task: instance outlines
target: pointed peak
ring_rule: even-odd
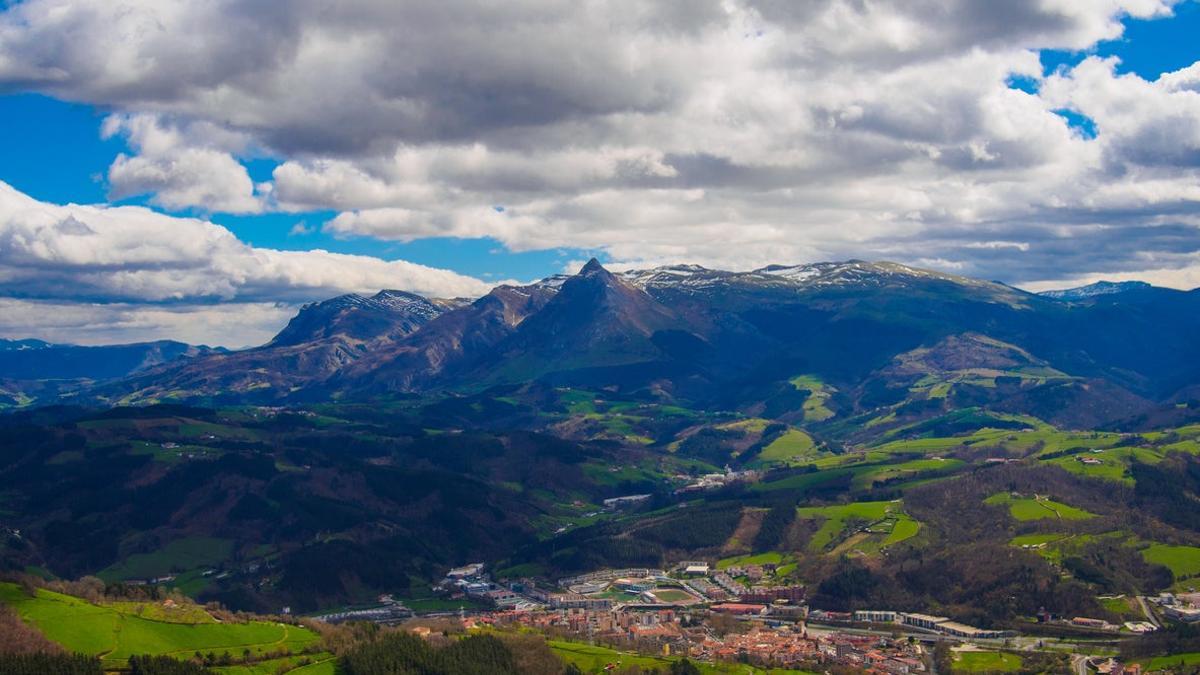
[[[593,274],[599,272],[608,272],[602,265],[597,258],[593,257],[587,263],[580,271],[581,275]]]

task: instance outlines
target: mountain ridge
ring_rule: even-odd
[[[1140,413],[1200,384],[1200,370],[1186,357],[1188,345],[1200,344],[1200,295],[1137,286],[1077,302],[1031,293],[1007,285],[886,262],[851,261],[800,265],[771,265],[744,272],[712,270],[696,265],[675,265],[613,273],[593,258],[574,275],[557,275],[523,286],[499,286],[475,301],[430,299],[401,291],[382,291],[372,296],[349,294],[306,305],[271,341],[259,347],[153,366],[86,389],[82,399],[108,405],[165,402],[289,402],[451,392],[468,393],[495,386],[526,386],[538,382],[656,392],[656,396],[751,409],[765,401],[787,400],[787,378],[803,373],[818,375],[842,391],[852,409],[926,394],[909,391],[892,360],[913,350],[949,345],[956,358],[980,358],[1002,343],[1033,359],[1023,367],[1045,369],[1064,376],[1030,378],[998,371],[1004,386],[983,392],[968,378],[952,388],[954,401],[1038,410],[1055,419],[1094,419],[1073,409],[1086,407],[1106,411],[1096,423],[1106,422],[1119,407],[1096,399],[1118,400]],[[1032,389],[1053,393],[1031,397]]]

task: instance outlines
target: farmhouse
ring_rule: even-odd
[[[802,603],[806,597],[806,589],[804,585],[774,586],[755,586],[740,595],[741,602],[752,603],[772,603],[780,601],[792,603]]]

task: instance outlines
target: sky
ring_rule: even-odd
[[[726,269],[847,259],[889,260],[1041,290],[1107,280],[1140,279],[1185,290],[1200,286],[1200,2],[1190,0],[585,0],[581,2],[445,0],[290,0],[0,0],[0,336],[90,344],[166,339],[235,347],[264,343],[305,302],[390,287],[440,297],[477,297],[494,285],[573,270],[594,255],[616,270],[685,262]]]

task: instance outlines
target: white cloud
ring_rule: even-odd
[[[372,292],[384,288],[402,289],[432,296],[473,296],[487,292],[489,285],[472,277],[412,263],[321,251],[282,251],[248,246],[220,225],[198,219],[170,217],[142,207],[62,206],[40,202],[0,182],[0,287],[5,295],[25,298],[138,302],[274,301],[299,302],[346,292]]]
[[[102,127],[102,136],[123,135],[137,152],[135,156],[119,154],[108,170],[109,198],[121,199],[150,193],[152,203],[171,209],[180,210],[194,207],[206,210],[234,213],[253,213],[262,210],[262,197],[255,194],[255,187],[246,169],[230,152],[214,147],[212,143],[196,138],[197,134],[163,126],[156,117],[148,115],[115,115],[107,118]],[[193,125],[205,128],[220,143],[244,147],[245,141],[210,125]]]
[[[36,337],[52,342],[89,345],[120,344],[169,338],[193,344],[235,348],[259,345],[269,340],[297,311],[298,305],[279,303],[242,303],[151,305],[135,303],[88,303],[0,298],[0,313],[4,318],[0,335],[10,338]]]
[[[406,241],[427,237],[494,237],[511,249],[581,248],[602,250],[624,265],[687,261],[732,268],[836,258],[889,258],[1015,282],[1078,274],[1185,269],[1200,240],[1200,64],[1151,80],[1116,73],[1113,62],[1093,57],[1044,79],[1038,49],[1085,49],[1121,35],[1123,17],[1164,17],[1177,3],[1171,0],[876,0],[706,0],[652,3],[612,0],[575,4],[533,0],[499,4],[467,0],[252,3],[143,0],[25,0],[0,13],[0,86],[41,91],[118,110],[106,128],[127,137],[136,152],[115,162],[109,172],[114,197],[147,192],[163,207],[238,212],[336,210],[323,229],[335,235]],[[314,252],[295,282],[289,255],[273,251],[248,275],[242,249],[223,249],[197,230],[199,242],[186,259],[228,255],[233,262],[110,273],[102,284],[69,262],[39,262],[99,293],[233,296],[308,286],[317,268],[344,269],[348,263]],[[282,159],[269,183],[255,187],[238,159],[263,153]],[[1066,107],[1096,121],[1098,137],[1086,140],[1055,111]],[[174,248],[153,239],[129,244],[128,252]],[[1009,88],[1014,74],[1040,85],[1034,94]],[[52,242],[70,253],[70,234],[58,233]]]

